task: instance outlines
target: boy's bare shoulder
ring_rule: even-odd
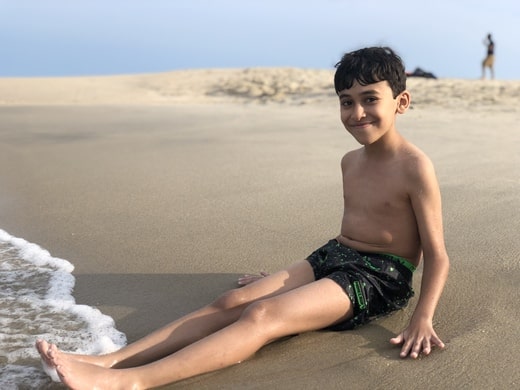
[[[424,169],[433,169],[433,164],[431,160],[428,155],[419,148],[410,142],[405,142],[400,151],[400,157],[405,162],[404,166],[410,168],[410,171],[420,171]]]
[[[408,141],[406,141],[402,143],[401,149],[401,153],[404,153],[408,155],[412,158],[423,159],[427,159],[425,160],[429,161],[429,158],[424,151],[423,151],[418,147],[412,143]]]
[[[416,146],[410,143],[405,143],[401,152],[401,160],[400,169],[407,179],[406,179],[413,189],[422,188],[426,185],[428,186],[437,181],[434,166],[428,155]]]
[[[351,150],[344,155],[341,161],[342,168],[343,167],[351,162],[357,158],[358,158],[362,151],[362,148],[359,149]]]

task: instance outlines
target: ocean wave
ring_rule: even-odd
[[[85,354],[98,354],[107,353],[118,349],[126,344],[126,336],[117,330],[112,318],[89,306],[76,304],[72,293],[75,282],[72,272],[75,267],[66,260],[51,256],[49,252],[37,245],[12,236],[0,229],[0,326],[0,389],[43,388],[51,382],[40,368],[39,356],[34,346],[36,339],[42,338],[58,344],[62,350]]]

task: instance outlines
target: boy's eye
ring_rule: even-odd
[[[380,99],[374,96],[370,96],[365,98],[362,104],[372,104],[378,101]],[[340,99],[340,105],[342,106],[349,107],[353,105],[354,103],[354,101],[350,99]]]

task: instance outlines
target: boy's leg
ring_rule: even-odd
[[[323,328],[352,316],[353,310],[350,300],[342,288],[330,279],[322,279],[287,292],[283,294],[260,300],[248,306],[237,321],[165,358],[145,366],[119,370],[105,369],[69,359],[58,352],[53,357],[63,381],[72,388],[91,388],[103,382],[107,387],[113,380],[122,385],[135,388],[147,388],[159,386],[235,364],[249,357],[267,343],[285,336]],[[311,267],[307,264],[311,273]]]
[[[227,326],[237,320],[247,306],[256,300],[274,296],[314,281],[314,275],[307,261],[304,260],[296,263],[286,269],[264,278],[246,286],[232,290],[224,294],[208,305],[169,324],[155,331],[141,339],[113,353],[99,356],[70,355],[73,359],[105,367],[124,368],[137,366],[149,363],[169,355],[202,338]],[[38,341],[37,348],[45,362],[49,363],[48,351],[53,347],[46,342]]]

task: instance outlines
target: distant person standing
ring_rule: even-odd
[[[482,79],[486,79],[486,75],[485,72],[486,68],[489,68],[490,72],[491,79],[494,79],[494,43],[492,39],[492,35],[488,34],[486,40],[485,38],[484,43],[487,47],[487,54],[485,58],[482,63]]]

